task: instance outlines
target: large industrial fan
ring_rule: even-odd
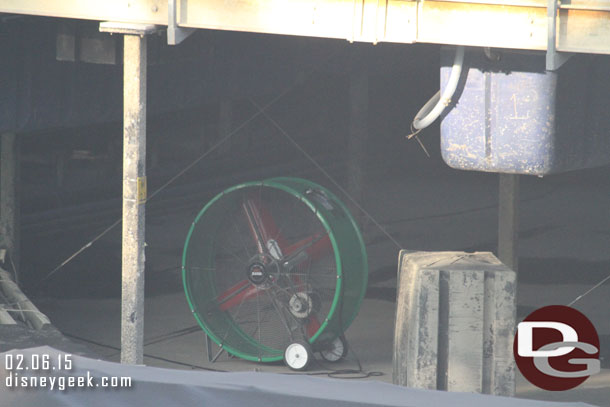
[[[312,359],[312,352],[319,352],[326,361],[337,361],[346,355],[347,347],[343,334],[355,317],[365,293],[368,274],[367,258],[362,237],[354,220],[347,209],[332,192],[314,183],[300,178],[275,178],[264,181],[244,183],[225,190],[209,202],[196,217],[187,236],[183,254],[183,281],[187,299],[193,314],[207,335],[228,353],[247,360],[264,362],[285,361],[288,366],[297,370],[305,369]]]

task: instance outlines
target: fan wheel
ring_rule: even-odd
[[[313,355],[310,344],[304,341],[298,341],[288,345],[284,353],[284,361],[287,366],[293,370],[299,371],[303,371],[307,369],[313,359]]]
[[[320,355],[325,361],[333,363],[341,360],[347,355],[348,351],[348,346],[347,342],[343,336],[341,336],[336,338],[332,341],[328,343],[324,349],[320,351]]]

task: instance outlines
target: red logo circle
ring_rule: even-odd
[[[585,315],[570,307],[558,305],[542,307],[528,315],[518,326],[513,345],[513,352],[517,366],[525,378],[533,384],[543,389],[553,391],[561,391],[573,388],[581,384],[592,374],[599,372],[599,337],[593,325]]]

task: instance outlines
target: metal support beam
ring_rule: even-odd
[[[145,206],[147,195],[146,168],[146,112],[147,68],[147,44],[146,35],[156,32],[158,28],[154,25],[131,24],[116,22],[104,22],[100,24],[100,32],[124,34],[123,119],[123,206],[122,229],[122,297],[121,320],[121,363],[130,364],[143,364],[144,291],[145,247]]]
[[[121,350],[121,363],[134,364],[143,364],[144,273],[145,254],[144,247],[146,183],[145,158],[146,134],[146,66],[147,61],[146,44],[146,37],[137,35],[124,35],[124,135],[123,174],[122,283]]]
[[[146,158],[146,89],[147,68],[146,37],[137,35],[124,35],[124,118],[123,191],[122,252],[122,305],[121,328],[121,363],[132,364],[143,364],[144,289],[145,243]]]
[[[548,0],[428,0],[424,1],[392,0],[381,1],[375,0],[258,0],[238,1],[216,0],[111,0],[99,1],[65,0],[59,1],[37,0],[2,0],[0,4],[0,13],[42,15],[56,17],[102,21],[107,20],[136,24],[168,25],[168,41],[172,44],[172,23],[175,43],[185,36],[186,28],[196,28],[346,39],[351,41],[412,43],[419,42],[546,51],[548,39]],[[582,0],[565,2],[556,8],[557,24],[556,49],[561,52],[577,52],[610,54],[610,7],[607,1]]]
[[[498,245],[498,258],[513,271],[518,272],[518,242],[519,220],[519,175],[511,174],[499,174],[499,212]]]
[[[546,63],[546,70],[553,71],[558,69],[573,55],[569,53],[564,53],[557,51],[557,21],[560,4],[560,0],[547,0],[547,40]]]
[[[168,19],[167,36],[167,40],[169,45],[175,45],[179,44],[196,30],[192,28],[183,28],[179,27],[178,20],[178,13],[177,0],[168,0]]]
[[[8,262],[6,268],[15,272],[15,279],[18,283],[19,260],[20,242],[18,185],[19,181],[19,151],[18,140],[15,134],[11,133],[5,133],[0,136],[0,227],[1,233],[4,239],[1,245],[8,250]]]
[[[105,22],[101,22],[99,28],[99,32],[106,32],[112,34],[124,34],[129,35],[142,36],[154,33],[158,31],[159,27],[153,24],[139,24],[118,22],[110,21]]]

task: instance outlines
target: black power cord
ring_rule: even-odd
[[[363,379],[371,377],[379,377],[384,375],[384,373],[379,371],[372,371],[368,372],[364,370],[360,361],[358,357],[351,347],[348,344],[347,340],[344,337],[345,344],[348,348],[348,355],[352,354],[357,365],[357,369],[331,369],[327,366],[321,363],[321,361],[314,359],[315,363],[327,370],[331,370],[326,375],[331,378],[344,379]]]
[[[145,353],[143,356],[153,359],[167,362],[183,366],[206,371],[219,372],[227,372],[227,371],[218,369],[208,368],[201,366],[189,363],[182,362]],[[66,333],[61,333],[65,336],[83,342],[106,348],[115,350],[119,352],[122,350],[117,347],[111,345],[105,344],[89,339],[85,338],[75,335]],[[159,342],[156,341],[152,343]],[[176,335],[175,337],[180,335]]]

